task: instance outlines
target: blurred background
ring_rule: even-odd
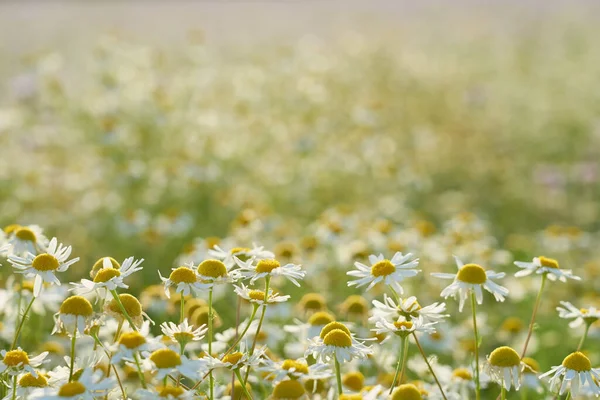
[[[100,256],[143,256],[152,281],[157,268],[168,270],[180,254],[192,251],[198,238],[235,236],[247,246],[254,242],[301,248],[303,238],[316,236],[323,225],[343,225],[351,216],[434,230],[466,210],[486,222],[499,247],[533,250],[532,238],[544,235],[575,242],[598,228],[600,155],[600,80],[599,5],[596,1],[420,2],[397,1],[149,2],[36,2],[0,2],[0,221],[4,224],[38,224],[72,246],[85,271]]]

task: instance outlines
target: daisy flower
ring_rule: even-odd
[[[371,330],[378,334],[394,334],[398,336],[405,337],[414,332],[420,332],[431,333],[435,332],[435,328],[433,326],[438,322],[431,322],[425,323],[422,317],[415,318],[413,317],[409,320],[402,316],[392,322],[388,321],[385,317],[379,317],[374,320],[375,324],[375,328]],[[391,336],[387,336],[381,343],[385,342],[392,337]]]
[[[197,394],[191,390],[186,390],[179,386],[174,386],[169,385],[165,386],[158,386],[154,388],[150,389],[140,389],[135,392],[136,396],[134,397],[145,400],[187,400],[196,398]]]
[[[304,387],[301,383],[296,380],[285,380],[278,383],[274,386],[273,391],[267,400],[308,400],[309,398]]]
[[[590,392],[596,395],[600,395],[600,389],[596,382],[600,381],[600,369],[592,368],[589,358],[580,352],[574,352],[567,356],[559,366],[553,366],[551,370],[539,376],[540,379],[549,377],[550,389],[553,393],[559,387],[559,395],[563,395],[569,388],[573,398],[576,398],[579,392],[582,388],[587,386]]]
[[[182,350],[182,351],[189,342],[198,341],[203,339],[208,329],[206,325],[202,325],[196,329],[189,325],[186,317],[183,322],[178,325],[172,322],[165,322],[160,325],[161,329],[164,335],[170,338],[174,342],[178,342]]]
[[[114,387],[115,383],[114,379],[110,378],[103,379],[103,375],[102,371],[94,370],[90,368],[84,368],[78,380],[65,383],[57,389],[51,391],[45,390],[40,390],[39,394],[34,393],[31,398],[38,400],[93,400],[106,395]]]
[[[487,370],[492,379],[503,386],[508,391],[514,385],[515,390],[519,390],[521,382],[521,374],[523,367],[519,354],[513,349],[507,346],[503,346],[495,349],[487,358]]]
[[[131,319],[133,323],[137,328],[141,327],[144,319],[145,318],[153,323],[148,316],[143,310],[141,304],[137,298],[127,293],[117,295],[127,314]],[[110,302],[107,301],[104,306],[104,310],[106,313],[119,321],[127,319],[118,303],[114,297]]]
[[[113,364],[118,364],[122,360],[134,361],[138,353],[142,353],[149,352],[156,349],[159,346],[156,340],[149,338],[149,322],[145,321],[139,331],[132,331],[122,333],[117,341],[109,348],[113,355],[110,361]]]
[[[459,297],[459,311],[462,312],[463,307],[471,292],[474,293],[478,304],[482,304],[483,300],[483,293],[482,288],[493,294],[497,301],[503,302],[509,291],[504,287],[492,281],[492,279],[497,279],[505,277],[505,273],[496,273],[493,271],[487,271],[479,265],[475,264],[463,264],[456,256],[455,259],[458,269],[457,274],[441,273],[431,273],[432,276],[444,279],[454,279],[453,283],[448,286],[441,292],[441,296],[445,298],[452,297],[454,298]]]
[[[17,398],[22,399],[29,399],[32,394],[39,389],[48,387],[48,381],[44,374],[38,372],[36,377],[30,373],[26,373],[18,378],[18,383],[16,389],[16,393]],[[5,398],[12,398],[13,393],[12,392],[15,388],[11,388],[9,395]]]
[[[541,256],[532,258],[532,262],[527,262],[515,261],[514,264],[522,269],[515,274],[516,277],[521,277],[529,275],[533,273],[541,274],[545,274],[550,280],[554,281],[558,280],[562,282],[566,282],[567,278],[576,280],[580,280],[580,277],[573,275],[572,270],[565,270],[561,269],[557,260]]]
[[[402,384],[396,387],[389,398],[391,400],[419,400],[423,399],[421,392],[414,384]]]
[[[264,250],[264,246],[257,246],[253,243],[253,248],[234,247],[227,251],[214,244],[213,248],[208,250],[208,254],[212,257],[221,261],[229,268],[233,267],[236,263],[235,258],[242,260],[247,260],[251,258],[258,259],[271,259],[275,257],[271,251]]]
[[[230,271],[233,265],[228,266],[220,260],[214,259],[208,259],[201,262],[198,266],[196,271],[202,284],[219,284],[231,282],[237,280],[238,276],[236,272],[232,272]]]
[[[9,256],[9,261],[17,270],[16,272],[21,273],[30,278],[35,276],[34,285],[34,296],[38,296],[42,289],[43,282],[60,285],[60,280],[56,277],[55,272],[64,272],[73,264],[79,260],[79,257],[68,260],[72,250],[71,246],[65,247],[57,242],[57,238],[53,238],[48,245],[47,252],[37,255],[29,252],[23,257],[13,255]]]
[[[71,296],[64,301],[60,307],[59,312],[54,315],[55,325],[52,334],[59,332],[65,332],[70,336],[76,335],[78,333],[82,336],[88,326],[93,314],[93,309],[91,303],[85,298],[81,296]]]
[[[445,311],[446,307],[445,303],[437,303],[437,302],[422,308],[414,295],[406,299],[400,299],[397,305],[392,298],[384,294],[384,301],[382,302],[375,300],[371,301],[375,308],[373,310],[373,315],[369,320],[371,321],[379,318],[377,317],[395,318],[399,316],[404,316],[405,318],[418,317],[422,317],[424,323],[431,322],[439,322],[450,315],[446,314],[441,314]]]
[[[109,257],[104,257],[102,260],[102,267],[96,271],[92,280],[82,279],[80,283],[71,283],[75,287],[70,290],[74,290],[78,294],[84,294],[94,291],[98,292],[100,289],[104,288],[109,291],[115,290],[118,288],[126,289],[130,287],[124,283],[124,279],[136,272],[141,270],[144,268],[139,266],[145,259],[136,260],[132,257],[125,259],[118,269],[116,268]]]
[[[245,277],[250,279],[250,283],[252,284],[257,280],[261,278],[283,276],[289,280],[298,287],[300,287],[298,280],[302,280],[305,276],[306,272],[301,270],[301,266],[289,263],[282,266],[276,259],[261,259],[257,261],[256,265],[252,264],[256,260],[252,258],[245,262],[236,257],[235,258],[236,262],[240,268],[240,274]]]
[[[144,362],[146,368],[156,372],[155,379],[161,380],[168,375],[172,374],[181,375],[191,378],[199,378],[203,373],[204,368],[202,368],[203,364],[200,360],[189,360],[185,355],[181,355],[175,351],[169,348],[163,348],[153,351]]]
[[[289,295],[279,295],[269,288],[269,294],[268,299],[265,299],[265,291],[251,289],[242,283],[240,287],[234,285],[235,289],[234,290],[237,295],[250,302],[257,305],[262,306],[265,304],[286,302],[290,297]]]
[[[309,344],[304,356],[312,355],[318,362],[329,363],[335,359],[339,362],[347,362],[355,358],[358,359],[366,358],[372,351],[370,347],[364,345],[364,343],[354,339],[348,328],[344,325],[338,322],[332,322],[324,327],[319,337],[312,339],[308,339]]]
[[[574,319],[569,324],[570,328],[575,328],[585,323],[587,325],[594,323],[600,319],[600,310],[594,307],[585,308],[579,309],[574,306],[569,302],[561,301],[560,304],[565,308],[559,307],[556,308],[559,314],[559,318],[570,319]]]
[[[19,226],[21,225],[10,225],[4,230],[7,235],[6,241],[12,248],[12,254],[20,256],[29,253],[36,255],[39,253],[46,251],[46,247],[48,246],[48,240],[46,236],[44,236],[42,228],[37,225]]]
[[[369,290],[378,283],[382,282],[400,294],[404,293],[400,282],[406,278],[416,276],[420,270],[414,268],[418,267],[419,259],[411,260],[413,256],[411,253],[404,255],[400,252],[396,252],[391,260],[385,259],[382,254],[377,255],[369,255],[368,259],[371,265],[369,266],[359,262],[355,262],[355,266],[357,270],[347,272],[347,275],[359,278],[360,279],[348,282],[348,286],[353,286],[360,287],[369,284],[366,290]]]
[[[295,360],[288,359],[276,362],[268,358],[263,361],[263,365],[256,370],[269,373],[266,379],[274,383],[275,384],[283,380],[290,379],[312,380],[329,379],[334,375],[330,368],[327,364],[317,363],[308,366],[306,359],[302,358]]]
[[[14,350],[1,350],[0,354],[3,358],[0,362],[0,374],[5,373],[5,372],[12,376],[17,375],[23,371],[31,373],[35,377],[37,378],[37,372],[35,369],[44,363],[44,360],[48,354],[48,352],[44,352],[35,357],[30,358],[28,354],[19,347]]]
[[[209,284],[201,283],[198,279],[196,272],[194,271],[193,264],[186,264],[185,266],[181,266],[177,268],[173,268],[168,278],[164,278],[158,270],[159,277],[163,281],[165,294],[170,299],[170,292],[169,288],[172,286],[176,286],[176,293],[181,293],[185,296],[187,296],[191,293],[197,294],[211,285]]]
[[[266,351],[266,346],[261,346],[257,347],[252,355],[247,352],[243,343],[240,347],[240,351],[234,352],[224,355],[220,360],[213,357],[205,357],[204,359],[211,370],[218,368],[225,368],[233,371],[245,367],[252,369],[257,368],[261,363]]]

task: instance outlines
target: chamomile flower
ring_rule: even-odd
[[[228,266],[220,260],[214,259],[206,259],[199,264],[196,270],[201,283],[206,284],[219,284],[231,282],[237,280],[238,277],[237,272],[231,272],[232,265]]]
[[[559,314],[559,318],[570,319],[574,320],[569,323],[570,328],[575,328],[580,326],[585,323],[586,325],[594,323],[600,319],[600,310],[595,307],[592,307],[579,309],[574,306],[569,302],[561,301],[560,304],[565,308],[559,307],[556,308]]]
[[[34,377],[38,377],[36,368],[43,364],[48,352],[44,352],[35,357],[30,358],[28,354],[19,347],[17,349],[6,351],[8,350],[1,350],[0,354],[3,358],[0,362],[0,374],[5,372],[12,376],[20,374],[22,372],[30,372]]]
[[[64,272],[73,264],[79,260],[79,257],[68,260],[72,250],[71,246],[66,247],[58,243],[56,238],[53,238],[48,245],[47,252],[37,255],[37,256],[30,252],[21,257],[13,255],[9,256],[9,261],[17,270],[16,272],[21,273],[30,278],[35,276],[34,285],[34,296],[38,296],[42,289],[43,282],[60,285],[60,281],[55,274],[57,272]]]
[[[425,323],[422,316],[416,318],[412,317],[409,319],[401,316],[394,320],[389,321],[386,317],[380,316],[371,322],[375,322],[375,328],[371,330],[378,334],[393,334],[398,336],[405,337],[414,332],[420,332],[431,333],[435,332],[434,325],[438,322],[431,322]],[[385,342],[393,336],[387,336],[381,343]]]
[[[459,311],[462,312],[463,307],[471,292],[474,293],[478,304],[482,304],[483,300],[483,293],[482,288],[493,294],[497,301],[503,302],[508,293],[508,289],[495,283],[492,279],[497,279],[505,277],[505,273],[496,273],[493,271],[487,271],[479,265],[475,264],[463,264],[456,256],[455,259],[458,269],[457,274],[441,273],[431,273],[432,276],[444,279],[454,279],[453,283],[441,291],[441,296],[445,298],[452,297],[454,298],[459,297]]]
[[[103,378],[103,372],[89,368],[85,368],[77,380],[65,383],[58,388],[51,391],[45,390],[41,390],[39,394],[33,394],[31,398],[38,400],[93,400],[106,395],[114,387],[115,383],[114,379],[110,378]]]
[[[146,400],[189,400],[194,399],[198,396],[194,391],[190,390],[186,390],[179,386],[174,386],[169,385],[165,386],[158,386],[151,389],[140,389],[135,392],[136,393],[135,398]]]
[[[138,329],[142,324],[145,317],[153,323],[148,316],[143,310],[141,304],[137,298],[127,293],[118,294],[120,301],[129,317]],[[107,301],[104,306],[104,311],[109,315],[120,321],[125,321],[126,318],[118,302],[114,298],[109,302]]]
[[[576,398],[580,390],[585,387],[592,393],[596,395],[600,395],[600,389],[597,383],[600,379],[600,369],[592,368],[589,358],[582,353],[577,351],[567,356],[559,366],[553,366],[551,370],[539,376],[540,379],[549,377],[550,387],[551,391],[559,390],[559,395],[562,395],[569,389],[573,397]]]
[[[414,384],[401,384],[393,391],[389,399],[392,400],[419,400],[423,399],[421,392]]]
[[[266,380],[267,379],[275,384],[283,380],[290,379],[314,380],[327,379],[333,377],[333,372],[327,364],[317,363],[309,365],[303,357],[296,360],[288,359],[280,361],[274,361],[268,358],[263,361],[263,366],[262,366],[256,370],[268,373]]]
[[[202,362],[199,360],[190,360],[184,355],[182,355],[169,348],[164,348],[153,351],[144,362],[147,368],[157,373],[155,377],[157,380],[161,380],[166,376],[172,374],[185,376],[191,378],[197,378],[203,373]]]
[[[164,335],[170,338],[174,342],[178,342],[182,350],[188,343],[202,340],[208,330],[205,324],[195,329],[187,323],[188,321],[186,317],[180,325],[172,322],[165,322],[160,325],[161,329]]]
[[[265,299],[265,292],[260,290],[255,290],[245,286],[242,282],[241,287],[234,285],[235,289],[234,290],[237,295],[246,300],[254,304],[261,306],[272,303],[280,303],[285,302],[291,297],[288,295],[280,295],[269,288],[269,294],[267,299]]]
[[[545,274],[550,280],[554,281],[558,280],[565,283],[567,279],[580,280],[580,277],[573,275],[572,270],[565,270],[561,269],[557,260],[542,256],[532,258],[532,262],[524,262],[518,261],[514,262],[515,265],[523,269],[515,274],[516,277],[521,277],[529,275],[533,273],[541,274]]]
[[[400,252],[396,252],[390,260],[384,258],[383,254],[375,255],[370,255],[368,258],[371,265],[369,266],[359,262],[355,262],[355,266],[357,270],[347,272],[348,276],[356,277],[360,279],[348,282],[348,286],[353,286],[360,287],[369,284],[366,290],[369,290],[377,284],[381,282],[389,286],[401,295],[404,292],[400,282],[406,278],[416,276],[420,270],[416,269],[419,263],[419,259],[412,260],[413,255],[409,253],[405,255]]]
[[[324,327],[321,332],[320,336],[314,339],[308,339],[309,344],[304,356],[312,355],[317,360],[324,363],[329,363],[335,359],[339,362],[347,362],[353,359],[360,359],[365,358],[372,353],[372,349],[361,342],[353,338],[352,334],[346,326],[338,322],[332,322]]]
[[[273,391],[267,400],[308,400],[309,398],[304,387],[301,383],[296,380],[285,380],[278,383],[274,386]]]
[[[264,249],[264,246],[259,246],[253,245],[253,248],[235,247],[227,251],[223,249],[218,245],[214,245],[213,248],[208,250],[208,254],[212,257],[221,261],[229,268],[233,267],[236,264],[235,259],[236,257],[241,260],[247,260],[251,258],[258,259],[271,259],[275,257],[273,252]]]
[[[104,288],[109,291],[119,288],[127,289],[129,286],[124,283],[124,279],[136,272],[141,270],[144,268],[139,266],[145,259],[136,260],[132,257],[125,259],[118,269],[116,268],[109,257],[104,257],[102,260],[102,267],[96,271],[92,280],[82,279],[80,283],[73,283],[74,288],[72,289],[78,294],[85,294],[94,291],[98,292],[100,289]]]
[[[5,230],[7,243],[11,246],[11,251],[13,255],[19,256],[23,256],[29,253],[36,255],[45,252],[48,245],[48,239],[44,236],[42,228],[37,225],[19,226],[21,225],[10,225],[4,229]]]
[[[245,277],[250,279],[250,283],[252,284],[257,280],[262,278],[282,276],[286,278],[299,288],[300,286],[298,280],[302,280],[305,276],[306,272],[302,270],[300,265],[289,263],[282,266],[277,260],[271,258],[269,259],[260,259],[254,264],[255,259],[250,259],[246,261],[243,261],[236,257],[235,258],[236,262],[240,268],[240,274]]]
[[[109,348],[113,354],[110,362],[113,364],[117,364],[124,360],[133,361],[138,353],[144,353],[152,351],[158,347],[158,343],[156,340],[149,337],[149,322],[145,321],[139,331],[131,331],[122,333],[116,342]]]
[[[519,390],[521,383],[521,374],[523,367],[519,354],[513,349],[507,346],[503,346],[495,349],[487,358],[487,363],[486,365],[488,373],[493,380],[504,386],[506,390],[510,390],[514,386],[515,390]]]
[[[55,325],[52,334],[59,332],[65,332],[70,336],[79,334],[83,335],[88,326],[93,314],[93,309],[91,303],[85,298],[81,296],[71,296],[64,301],[60,307],[59,312],[54,315]]]
[[[29,399],[32,394],[39,389],[48,387],[48,380],[43,374],[38,372],[36,377],[30,373],[26,373],[18,378],[18,384],[16,388],[16,394],[18,399]],[[15,388],[11,388],[13,391]],[[12,396],[12,392],[10,395]]]
[[[447,309],[445,303],[437,303],[437,302],[422,308],[414,295],[406,299],[400,299],[398,304],[390,297],[384,294],[384,301],[373,300],[372,303],[374,305],[373,316],[368,319],[371,321],[375,320],[379,317],[394,318],[400,316],[404,316],[405,318],[418,317],[422,317],[424,323],[433,322],[439,322],[450,315],[442,313]]]
[[[170,299],[170,292],[169,288],[172,286],[176,286],[176,293],[181,293],[185,296],[187,296],[191,293],[198,294],[203,290],[209,288],[210,284],[201,283],[193,267],[193,263],[173,269],[168,278],[164,278],[158,270],[160,278],[163,281],[165,294]]]

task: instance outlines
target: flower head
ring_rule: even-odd
[[[519,354],[513,349],[507,346],[503,346],[494,350],[487,358],[488,363],[487,366],[489,375],[497,382],[503,385],[509,391],[513,385],[515,390],[519,390],[521,382],[521,373],[523,366]]]
[[[283,276],[292,282],[296,286],[300,287],[298,280],[304,279],[306,272],[301,269],[301,266],[290,263],[283,265],[278,261],[272,258],[268,259],[250,259],[245,262],[236,257],[235,258],[236,262],[240,268],[240,273],[243,277],[250,278],[250,283],[252,284],[259,279],[269,277]]]
[[[600,381],[600,369],[592,368],[589,358],[582,353],[577,351],[568,355],[559,366],[553,366],[551,370],[539,376],[540,379],[549,377],[550,386],[550,390],[554,391],[560,386],[559,394],[563,395],[569,387],[572,397],[576,398],[581,388],[586,387],[587,390],[596,395],[600,395],[600,389],[597,382]]]
[[[535,272],[537,274],[545,274],[550,280],[554,281],[558,280],[565,283],[569,279],[580,280],[580,277],[573,275],[572,270],[567,270],[561,269],[557,260],[543,256],[533,258],[532,262],[526,262],[516,261],[514,264],[522,269],[515,274],[516,277],[521,277],[529,275]]]
[[[210,284],[200,282],[198,275],[194,269],[193,264],[173,268],[168,278],[164,278],[158,271],[161,280],[165,286],[165,295],[170,299],[170,292],[169,288],[172,286],[176,286],[176,293],[181,293],[185,296],[187,296],[191,293],[197,294],[211,286]]]
[[[404,255],[400,252],[396,252],[391,259],[385,259],[382,254],[369,256],[370,267],[360,262],[355,262],[355,266],[357,270],[347,272],[348,276],[359,278],[360,279],[348,282],[348,286],[353,286],[360,287],[369,284],[366,290],[369,290],[377,284],[381,282],[393,288],[397,293],[402,294],[404,290],[400,284],[405,278],[416,276],[420,270],[414,268],[418,267],[419,259],[411,260],[413,256],[411,253]]]

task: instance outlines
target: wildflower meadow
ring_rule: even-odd
[[[183,36],[169,45],[124,32],[104,32],[77,48],[68,46],[75,37],[61,37],[62,46],[31,50],[0,47],[0,158],[0,398],[10,400],[174,399],[317,400],[500,400],[591,399],[600,397],[600,47],[594,13],[537,12],[535,8],[517,16],[509,11],[421,15],[402,24],[386,22],[382,12],[328,32],[306,32],[226,44],[198,27],[187,27]]]

